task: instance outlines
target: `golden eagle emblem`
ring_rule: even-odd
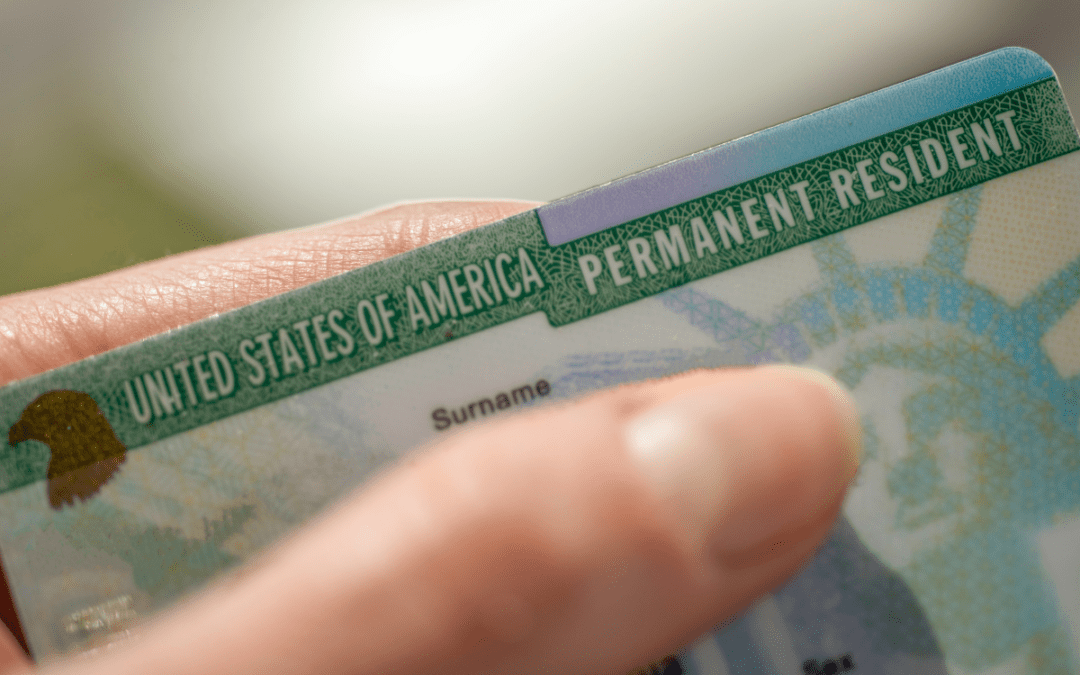
[[[86,393],[67,390],[54,390],[42,394],[25,408],[19,419],[9,430],[8,443],[13,447],[24,440],[37,440],[50,447],[50,459],[47,472],[47,490],[49,502],[53,509],[60,509],[63,504],[75,505],[75,499],[86,501],[111,479],[125,460],[126,448],[121,442],[94,400]]]

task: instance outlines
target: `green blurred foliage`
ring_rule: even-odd
[[[54,285],[103,273],[167,255],[222,242],[238,235],[233,228],[209,221],[121,164],[109,161],[85,163],[74,172],[67,171],[63,181],[51,181],[18,195],[7,194],[0,208],[0,295]]]

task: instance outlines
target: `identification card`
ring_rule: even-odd
[[[596,389],[698,368],[781,362],[811,365],[831,373],[853,391],[863,415],[867,455],[838,523],[820,552],[796,578],[731,624],[666,662],[668,672],[789,674],[1080,673],[1080,156],[1077,132],[1050,66],[1029,51],[1006,48],[393,258],[13,384],[0,390],[0,427],[8,433],[0,452],[0,550],[26,635],[38,659],[100,644],[269,545],[411,447],[545,401],[575,397]]]

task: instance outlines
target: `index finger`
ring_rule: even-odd
[[[96,277],[55,287],[0,297],[0,386],[220,313],[225,312],[395,255],[509,216],[537,205],[532,202],[506,200],[404,203],[325,224],[246,239],[175,255]],[[0,574],[0,619],[26,649],[4,574]],[[17,647],[0,632],[0,672],[21,661]]]
[[[321,225],[245,239],[157,260],[78,282],[0,298],[0,385],[70,363],[216,314],[240,307],[395,255],[526,210],[536,202],[508,201],[445,201],[402,204]]]

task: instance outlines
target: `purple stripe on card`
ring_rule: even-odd
[[[567,197],[537,209],[547,240],[553,247],[843,148],[949,112],[1054,75],[1049,65],[1035,53],[1019,48],[1006,48],[957,64],[765,130]]]

